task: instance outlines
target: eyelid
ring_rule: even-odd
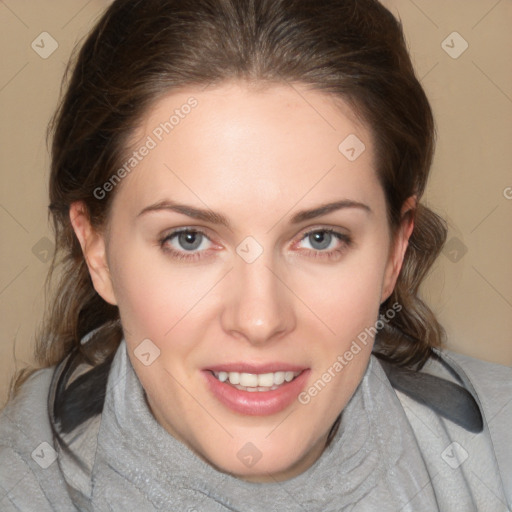
[[[171,241],[177,237],[182,233],[194,233],[199,234],[206,238],[211,244],[215,245],[215,243],[209,235],[205,229],[196,227],[188,226],[184,226],[175,228],[165,231],[160,235],[158,237],[158,244],[164,249],[165,244],[170,244]],[[202,252],[206,252],[206,250],[198,251],[180,251],[173,248],[165,248],[166,251],[173,253],[188,254],[199,254]]]
[[[317,232],[330,232],[334,234],[339,235],[344,238],[351,239],[352,237],[349,230],[345,228],[341,228],[340,226],[326,225],[318,225],[310,227],[302,229],[296,237],[297,240],[303,240],[307,236]]]
[[[209,240],[212,241],[211,237],[208,233],[208,229],[198,227],[190,226],[181,226],[183,227],[172,228],[168,230],[164,230],[160,236],[159,234],[159,239],[168,239],[176,236],[183,232],[189,232],[198,233],[204,236]]]

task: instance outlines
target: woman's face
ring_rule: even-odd
[[[115,193],[108,228],[104,236],[89,231],[86,218],[74,204],[70,215],[85,252],[95,288],[107,301],[118,305],[131,361],[145,390],[153,415],[164,428],[216,468],[251,481],[284,480],[305,471],[323,452],[329,430],[357,387],[367,367],[373,340],[366,329],[375,325],[381,303],[391,294],[411,229],[402,230],[393,245],[387,223],[385,197],[376,176],[373,146],[369,131],[358,122],[346,103],[336,106],[326,94],[297,85],[280,85],[257,91],[237,82],[208,89],[191,89],[164,97],[145,117],[132,147],[137,153],[113,182],[96,193]]]

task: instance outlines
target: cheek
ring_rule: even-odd
[[[201,312],[201,300],[208,292],[218,278],[214,269],[197,271],[191,268],[184,268],[168,260],[166,256],[157,253],[158,248],[136,250],[132,249],[128,252],[118,251],[113,260],[111,272],[113,278],[114,288],[122,321],[126,332],[133,340],[148,338],[160,345],[176,331],[175,326],[187,325]],[[117,246],[122,249],[122,243]]]
[[[332,335],[324,338],[324,350],[329,362],[333,362],[339,354],[345,353],[354,342],[358,343],[363,353],[369,353],[373,344],[373,339],[368,334],[368,328],[374,325],[379,311],[378,289],[358,280],[352,284],[345,281],[343,290],[335,293],[325,303],[321,314],[326,319],[325,323],[329,326]],[[362,358],[358,358],[359,363],[363,364]],[[351,368],[358,365],[351,364]]]
[[[341,338],[346,339],[357,334],[369,325],[374,323],[378,315],[381,293],[385,270],[385,249],[377,245],[372,248],[365,249],[353,254],[344,261],[328,270],[317,271],[313,273],[303,273],[296,279],[298,294],[311,308],[336,334],[337,339]]]

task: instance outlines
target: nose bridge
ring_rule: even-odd
[[[278,271],[268,255],[262,255],[250,264],[242,258],[238,259],[232,272],[228,295],[223,313],[223,327],[227,331],[244,337],[253,344],[262,344],[281,334],[294,328],[295,321],[292,301],[286,288],[280,280]]]

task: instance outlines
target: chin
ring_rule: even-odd
[[[314,462],[315,455],[306,439],[297,439],[290,433],[283,430],[281,434],[270,431],[258,437],[254,435],[239,437],[231,441],[230,446],[224,446],[222,451],[209,452],[202,458],[218,470],[244,480],[254,482],[274,482],[289,479],[301,473]],[[313,446],[318,445],[318,440]]]

